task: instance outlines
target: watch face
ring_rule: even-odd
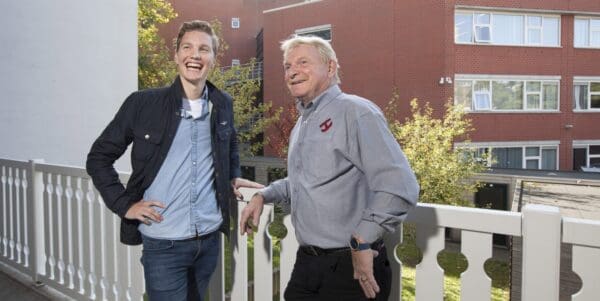
[[[351,249],[355,250],[359,247],[359,243],[357,239],[355,237],[351,237],[350,244]]]

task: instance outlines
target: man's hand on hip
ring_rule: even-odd
[[[252,233],[253,229],[255,229],[258,225],[259,219],[262,212],[264,200],[263,196],[259,193],[256,193],[242,211],[240,218],[240,222],[239,227],[241,235],[248,234]],[[251,221],[248,219],[251,218]],[[252,223],[252,225],[249,224]]]
[[[142,199],[136,203],[133,204],[128,210],[125,215],[125,218],[134,220],[138,220],[147,225],[149,225],[153,222],[160,223],[163,219],[162,215],[157,212],[153,207],[165,208],[164,204],[158,201],[146,201]]]
[[[375,298],[377,293],[379,293],[380,289],[377,283],[373,273],[373,259],[378,255],[377,251],[370,249],[359,251],[351,251],[352,260],[354,271],[354,279],[358,280],[362,289],[365,294],[366,298]]]

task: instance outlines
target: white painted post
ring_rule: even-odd
[[[439,300],[443,300],[444,286],[444,271],[439,265],[437,259],[438,253],[444,249],[445,245],[444,227],[439,227],[436,220],[431,218],[436,215],[433,213],[428,221],[422,221],[425,223],[417,223],[416,235],[417,245],[422,252],[423,258],[421,262],[416,266],[415,287],[415,300],[420,301]]]
[[[254,235],[254,296],[254,300],[272,300],[273,296],[273,272],[272,249],[272,240],[268,233],[268,226],[273,220],[274,213],[273,206],[264,206],[264,208],[259,223],[257,232]]]
[[[292,270],[296,260],[296,253],[299,247],[295,234],[295,231],[292,224],[290,215],[286,215],[283,219],[283,223],[287,230],[286,236],[281,240],[280,259],[280,300],[283,300],[284,293],[288,283],[291,277]]]
[[[461,274],[461,301],[476,301],[489,299],[491,292],[491,280],[485,272],[484,267],[485,261],[492,256],[492,233],[487,233],[463,230],[461,237],[461,252],[465,255],[468,260],[468,269]]]
[[[396,249],[402,242],[403,229],[403,225],[401,223],[393,233],[386,234],[384,237],[384,242],[386,247],[388,260],[390,262],[390,266],[392,273],[392,279],[390,295],[388,299],[390,301],[402,301],[402,281],[401,277],[402,263],[396,255]]]
[[[233,274],[232,277],[232,283],[231,300],[248,301],[248,251],[247,236],[242,236],[238,230],[231,235],[231,247],[233,251],[233,260],[231,261]],[[242,210],[245,206],[245,202],[235,202],[237,206],[232,206],[230,210],[237,210],[236,217],[239,217]],[[238,218],[231,220],[237,224]],[[235,229],[239,229],[236,226]]]
[[[44,159],[35,159],[33,160],[29,160],[30,166],[28,173],[30,174],[28,182],[29,189],[30,203],[28,206],[29,210],[28,222],[30,220],[30,225],[28,229],[29,233],[31,256],[31,260],[33,275],[31,275],[34,281],[39,281],[39,275],[45,275],[46,271],[45,260],[45,255],[44,214],[43,205],[44,191],[43,176],[42,172],[36,171],[35,164],[44,163]]]
[[[523,234],[522,267],[522,301],[536,301],[541,300],[548,301],[559,300],[560,253],[561,235],[561,216],[558,208],[551,206],[530,204],[525,206],[522,211]]]

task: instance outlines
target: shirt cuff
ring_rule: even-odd
[[[263,197],[264,203],[273,203],[273,201],[276,197],[276,191],[271,186],[267,186],[258,191]]]
[[[373,222],[362,220],[359,224],[354,234],[358,236],[363,240],[368,243],[372,243],[376,241],[384,235],[385,229],[378,224]]]

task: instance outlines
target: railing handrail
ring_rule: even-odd
[[[125,246],[118,242],[118,218],[106,208],[83,168],[14,160],[0,159],[0,261],[74,298],[141,299],[143,291],[143,274],[139,259],[141,248]],[[483,270],[483,263],[491,256],[492,234],[503,234],[523,239],[522,300],[558,300],[560,257],[560,242],[573,244],[573,270],[583,280],[582,288],[571,300],[598,300],[600,289],[594,281],[600,277],[600,272],[589,262],[600,262],[600,221],[595,221],[561,216],[557,207],[537,205],[526,205],[521,213],[433,204],[419,204],[406,218],[417,225],[417,244],[423,253],[423,259],[416,269],[416,300],[441,300],[443,293],[443,272],[437,262],[437,253],[444,249],[444,228],[453,228],[462,230],[461,252],[468,258],[469,266],[461,276],[461,300],[479,300],[489,298],[490,280]],[[247,237],[234,230],[230,238],[234,251],[233,285],[230,294],[231,300],[268,299],[276,286],[282,294],[294,263],[297,244],[289,215],[283,218],[288,233],[281,243],[280,283],[274,283],[271,274],[273,270],[273,243],[266,227],[274,220],[274,208],[268,204],[262,214],[259,230],[254,236],[254,245],[263,247],[254,249],[254,263],[262,268],[254,268],[254,296],[247,295],[249,253]],[[224,254],[221,254],[220,264],[211,282],[211,299],[226,300]],[[393,250],[402,241],[401,230],[385,237],[389,250]],[[391,251],[389,257],[395,279],[400,277],[401,263]],[[399,279],[392,289],[392,300],[400,300],[401,289]],[[242,201],[232,206],[232,212],[237,216],[246,203]],[[249,199],[255,190],[244,189],[245,199]],[[121,173],[122,180],[129,174]]]

